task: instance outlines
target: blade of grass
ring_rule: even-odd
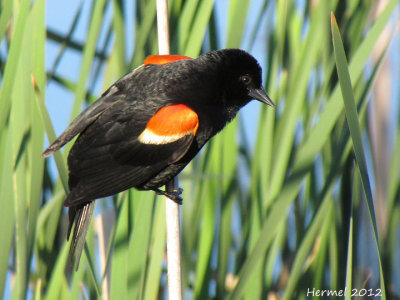
[[[351,203],[351,207],[350,220],[349,228],[348,247],[347,255],[346,272],[346,281],[345,288],[346,286],[345,300],[351,300],[352,284],[352,280],[353,260],[353,218],[352,199],[349,199]]]
[[[102,285],[103,292],[107,292],[107,294],[102,294],[103,299],[109,299],[110,295],[110,278],[111,273],[110,269],[111,263],[113,256],[113,248],[114,248],[117,230],[121,230],[115,225],[110,229],[110,231],[107,245],[104,245],[103,251],[105,252],[105,256],[103,262],[105,264],[100,266],[101,274],[101,281],[99,285]],[[125,201],[126,196],[130,194],[128,190],[117,195],[115,201],[114,214],[115,224],[117,224],[117,220],[119,220],[123,205]],[[128,207],[130,204],[130,197],[126,200],[128,203]],[[130,219],[130,213],[127,218]],[[103,282],[107,279],[107,283]],[[97,234],[102,234],[101,232]],[[102,218],[104,219],[104,215]],[[130,222],[127,223],[130,224]],[[102,255],[102,253],[99,254]]]
[[[12,137],[12,131],[7,127],[1,130],[2,134],[0,136],[0,159],[1,157],[0,168],[1,172],[0,179],[0,199],[4,199],[0,203],[0,217],[2,221],[2,233],[0,236],[1,247],[0,248],[0,294],[4,296],[4,289],[7,277],[8,268],[10,253],[10,251],[14,237],[15,215],[14,202],[15,204],[15,196],[13,192],[13,180]]]
[[[95,267],[94,262],[90,254],[91,254],[91,251],[88,246],[88,245],[87,241],[84,246],[84,250],[87,262],[89,266],[88,271],[90,279],[91,279],[92,285],[94,288],[96,293],[96,297],[99,299],[103,298],[101,296],[100,288],[97,282],[95,274]]]
[[[331,165],[331,168],[321,192],[317,199],[323,199],[310,226],[296,254],[288,283],[285,289],[285,293],[283,299],[291,299],[296,285],[303,271],[303,262],[305,261],[306,257],[310,250],[316,234],[321,227],[326,215],[328,215],[329,211],[333,209],[332,203],[330,195],[336,181],[335,179],[344,162],[350,151],[350,144],[348,134],[348,132],[343,132],[338,145],[337,149],[335,149],[335,156]]]
[[[311,270],[310,270],[313,275],[312,287],[318,289],[323,289],[324,283],[324,274],[329,256],[328,250],[330,245],[329,244],[330,230],[332,227],[332,225],[335,221],[334,217],[334,212],[335,206],[329,211],[329,215],[325,216],[325,220],[320,232],[317,236],[315,240],[314,245],[309,256],[307,260],[311,265]],[[333,203],[332,194],[326,195],[332,199],[328,201]],[[338,253],[335,254],[338,256]]]
[[[221,183],[216,180],[212,180],[203,188],[205,188],[203,196],[204,205],[204,209],[202,212],[201,220],[202,228],[199,234],[197,250],[196,271],[196,276],[194,286],[194,291],[195,299],[203,299],[207,296],[209,271],[209,265],[214,237],[216,217],[215,204],[216,206],[216,199],[220,195],[221,191],[219,187]],[[220,150],[222,145],[222,135],[219,135],[213,139],[213,145],[214,151],[211,152],[210,163],[208,171],[212,174],[218,174],[220,163],[222,159]]]
[[[227,26],[228,30],[227,35],[226,48],[239,48],[242,40],[247,18],[248,8],[249,10],[250,0],[231,0],[229,3],[229,9],[228,24]]]
[[[214,148],[214,142],[212,139],[206,147],[204,154],[190,164],[185,168],[184,175],[187,173],[192,174],[197,178],[195,185],[193,180],[183,180],[183,182],[185,205],[183,205],[182,220],[182,244],[183,262],[182,275],[183,291],[192,284],[189,275],[192,269],[192,256],[197,250],[197,245],[201,230],[200,226],[198,226],[202,218],[205,205],[205,201],[203,201],[207,191],[206,188],[207,182],[212,179],[212,175],[208,172],[211,161],[211,153]],[[180,178],[184,178],[183,174]]]
[[[44,104],[43,95],[36,83],[36,81],[33,77],[33,82],[35,90],[35,101],[40,113],[41,119],[47,135],[50,142],[56,140],[56,134],[49,115],[47,109]],[[66,193],[69,191],[68,185],[67,172],[66,164],[60,151],[58,151],[53,154],[61,181],[61,182]]]
[[[126,47],[125,42],[125,34],[124,19],[123,12],[124,6],[122,1],[114,0],[113,3],[114,16],[113,17],[113,31],[115,34],[115,46],[114,50],[117,59],[116,66],[118,66],[118,70],[121,74],[125,73],[126,65],[125,61],[126,57],[126,53],[125,51]]]
[[[274,156],[269,194],[269,199],[275,199],[281,189],[286,173],[288,163],[292,148],[296,126],[298,119],[297,117],[303,106],[307,89],[309,78],[303,75],[310,73],[316,62],[321,51],[320,40],[323,37],[324,27],[320,25],[324,23],[324,17],[327,11],[327,2],[321,1],[312,16],[309,33],[301,51],[299,62],[296,66],[292,80],[289,83],[290,88],[287,96],[285,109],[282,115],[279,119],[276,130],[274,139],[279,140],[274,149]]]
[[[57,261],[53,270],[53,274],[52,275],[48,286],[48,290],[46,291],[46,295],[45,299],[49,300],[54,299],[59,299],[62,294],[65,297],[69,297],[69,299],[78,299],[76,298],[72,298],[73,294],[69,292],[68,285],[66,280],[64,271],[67,260],[68,250],[69,252],[69,245],[65,243],[60,252]],[[83,270],[80,270],[75,274],[74,279],[79,277],[82,279]],[[72,286],[76,289],[78,286],[77,282],[72,282]]]
[[[129,223],[128,219],[129,215],[128,199],[123,199],[121,210],[116,220],[116,230],[115,237],[114,246],[112,254],[111,277],[110,286],[110,299],[127,299],[127,293],[128,285],[127,287],[128,277],[128,269],[127,260],[128,262],[129,231],[128,227]]]
[[[189,0],[185,2],[183,8],[181,9],[180,16],[178,20],[178,24],[176,30],[177,31],[175,35],[177,40],[177,50],[181,53],[185,47],[186,44],[189,37],[190,32],[190,28],[192,27],[195,14],[196,10],[198,6],[199,0]]]
[[[217,293],[216,298],[223,298],[224,294],[226,277],[228,271],[230,246],[233,240],[233,235],[231,232],[233,213],[237,192],[240,189],[237,171],[238,166],[237,165],[239,152],[237,148],[232,149],[231,145],[236,143],[238,125],[240,120],[236,119],[224,129],[222,136],[223,141],[222,146],[222,156],[223,158],[220,163],[220,172],[222,175],[223,180],[221,184],[222,188],[221,202],[215,204],[220,206],[220,220],[219,225],[215,228],[219,228],[218,239],[216,242],[218,249],[218,270]]]
[[[285,292],[282,298],[283,300],[292,299],[295,297],[293,293],[299,278],[300,278],[303,273],[304,263],[313,246],[317,235],[320,231],[326,218],[331,212],[333,208],[333,204],[329,196],[324,198],[310,226],[307,231],[305,236],[298,250],[292,267],[290,273],[290,277],[286,287],[285,288]],[[333,184],[330,184],[324,192],[324,194],[328,194],[333,187]]]
[[[298,149],[293,166],[293,173],[308,169],[315,159],[315,157],[322,148],[329,136],[328,132],[331,132],[334,125],[342,112],[343,106],[343,102],[340,97],[339,85],[337,85],[328,100],[326,104],[325,108],[319,116],[319,122],[312,128],[307,137]],[[349,67],[350,76],[355,83],[360,77],[364,69],[366,63],[371,54],[376,42],[387,23],[398,2],[397,0],[391,0],[379,16],[376,21],[371,27],[364,39],[352,57]]]
[[[7,28],[11,19],[13,11],[13,2],[11,1],[4,1],[1,3],[0,22],[0,37],[2,37],[0,40],[0,44],[5,41],[6,34],[7,32]]]
[[[160,282],[162,271],[161,265],[165,254],[166,229],[165,210],[165,203],[164,198],[157,197],[155,214],[153,219],[155,222],[152,231],[152,250],[149,263],[148,263],[146,280],[143,300],[152,299],[157,299],[157,295],[159,295],[160,286]]]
[[[182,54],[191,57],[196,57],[200,52],[203,41],[208,23],[210,19],[212,10],[214,5],[214,0],[205,0],[200,2],[198,9],[194,17],[193,25],[190,30],[190,33],[185,46]]]
[[[19,11],[13,10],[15,22],[15,26],[12,27],[13,31],[13,36],[12,40],[10,44],[9,52],[3,74],[2,79],[2,83],[0,89],[0,128],[4,128],[6,123],[11,105],[11,97],[10,97],[14,83],[20,56],[24,34],[25,27],[27,20],[31,2],[30,0],[24,0],[20,2]]]
[[[80,73],[75,92],[75,97],[71,115],[73,119],[78,113],[82,106],[86,93],[86,86],[89,80],[89,77],[92,64],[101,27],[103,19],[102,18],[104,11],[105,4],[105,0],[94,1],[94,6],[88,33],[86,40],[85,46],[83,51],[81,65]]]
[[[129,244],[128,263],[129,267],[128,272],[128,287],[129,299],[143,299],[143,293],[146,271],[145,273],[147,260],[149,253],[151,230],[151,226],[154,221],[152,217],[154,209],[154,196],[151,192],[143,193],[134,192],[133,201],[138,202],[136,207],[133,231],[130,238]]]
[[[243,292],[247,281],[251,272],[257,264],[260,259],[264,257],[264,252],[267,248],[272,240],[278,226],[279,222],[286,219],[286,212],[290,204],[299,192],[305,174],[307,174],[307,170],[295,169],[293,173],[284,183],[284,187],[276,200],[271,207],[269,215],[265,220],[260,233],[260,236],[254,249],[243,265],[239,273],[239,281],[235,289],[230,295],[230,299],[239,299]],[[369,80],[365,88],[367,92],[372,87],[373,80]],[[375,68],[371,78],[375,78],[380,65],[375,67]],[[365,99],[368,93],[364,92],[360,99]],[[345,154],[350,150],[350,143],[346,147]],[[343,137],[341,144],[349,138]],[[340,154],[339,148],[333,152]],[[346,158],[347,154],[343,155]]]
[[[257,241],[253,249],[241,267],[238,275],[239,279],[238,283],[228,299],[241,299],[242,294],[244,291],[249,277],[253,270],[259,263],[261,259],[265,257],[265,251],[272,241],[279,226],[276,226],[286,219],[287,210],[290,204],[298,192],[298,189],[303,179],[298,177],[289,179],[285,184],[285,188],[271,207],[270,210],[269,217],[264,222],[260,232],[260,237]]]
[[[29,106],[31,125],[31,136],[28,155],[29,159],[28,176],[28,181],[29,185],[28,190],[29,199],[28,222],[28,265],[31,265],[32,254],[34,250],[33,248],[36,236],[36,226],[38,215],[40,210],[40,206],[44,168],[44,160],[40,158],[43,147],[44,137],[44,129],[40,117],[40,113],[37,107],[33,101],[29,101]],[[32,7],[33,49],[32,53],[33,63],[32,70],[35,75],[36,81],[41,90],[44,88],[46,79],[45,66],[45,0],[37,0]],[[33,88],[31,88],[32,97],[35,97]]]
[[[12,140],[13,152],[13,190],[15,198],[15,243],[16,275],[15,286],[13,290],[13,297],[20,299],[25,299],[27,290],[29,276],[28,272],[28,268],[30,257],[28,257],[28,240],[27,223],[28,211],[26,208],[28,201],[28,184],[29,176],[27,176],[28,158],[29,147],[31,136],[31,122],[30,118],[29,105],[32,101],[33,93],[31,82],[31,74],[33,66],[32,55],[24,55],[19,58],[11,95],[11,104],[9,123],[13,138]],[[33,28],[32,11],[27,15],[26,26],[24,29],[24,37],[22,41],[22,49],[28,53],[33,53]]]
[[[145,46],[148,41],[149,43],[149,38],[151,30],[154,29],[154,23],[156,16],[156,1],[146,1],[144,11],[141,17],[137,30],[135,30],[135,39],[134,50],[133,55],[131,59],[131,65],[138,66],[142,64],[146,55],[145,51],[146,47]],[[137,1],[137,6],[139,6],[140,1]],[[140,11],[139,7],[137,7],[137,10]],[[156,39],[153,40],[155,43]]]
[[[381,260],[381,256],[379,248],[379,240],[375,215],[371,188],[369,180],[368,171],[366,165],[365,157],[361,135],[361,131],[357,114],[356,106],[352,89],[352,86],[343,45],[337,23],[333,13],[331,13],[331,26],[333,43],[338,74],[340,85],[342,92],[345,109],[347,123],[351,134],[355,154],[358,168],[360,172],[370,217],[373,227],[376,249],[378,256],[382,294],[382,295],[385,300],[385,287]]]

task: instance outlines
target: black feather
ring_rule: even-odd
[[[77,272],[81,256],[90,222],[94,209],[94,201],[90,201],[82,205],[74,206],[69,209],[69,226],[67,238],[68,241],[74,222],[75,222],[71,245],[69,252],[67,268],[72,269],[75,261],[75,269]]]

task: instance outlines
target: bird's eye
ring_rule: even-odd
[[[241,81],[246,85],[250,84],[251,80],[251,77],[248,75],[245,75],[241,76]]]

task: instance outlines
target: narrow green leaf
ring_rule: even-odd
[[[375,239],[375,243],[379,262],[381,286],[383,298],[385,298],[385,288],[379,246],[379,240],[375,215],[373,202],[373,198],[368,173],[362,141],[360,125],[358,119],[357,111],[353,93],[352,86],[345,53],[339,30],[334,16],[332,12],[331,17],[331,26],[333,43],[338,74],[346,114],[346,118],[349,128],[353,143],[354,150],[358,167],[360,172],[369,212],[373,228]]]
[[[11,100],[10,96],[14,83],[20,56],[20,52],[22,47],[22,43],[24,36],[24,32],[28,15],[31,2],[30,0],[24,0],[20,2],[19,11],[15,10],[13,11],[15,20],[15,27],[13,27],[13,38],[10,45],[9,52],[3,74],[2,79],[2,83],[0,89],[0,128],[4,128],[9,112],[11,104],[10,100]],[[9,3],[12,1],[8,1]]]
[[[128,252],[128,287],[129,299],[143,299],[144,282],[145,280],[147,259],[150,251],[149,247],[150,241],[152,223],[154,220],[152,217],[154,209],[154,195],[149,192],[142,193],[134,192],[134,197],[133,201],[137,202],[133,231],[130,238]]]
[[[29,119],[31,120],[31,134],[28,157],[28,174],[27,172],[29,186],[28,187],[29,208],[28,213],[28,251],[29,265],[32,258],[33,248],[36,235],[36,227],[38,215],[40,210],[41,194],[43,185],[44,161],[41,157],[41,153],[43,149],[44,137],[44,129],[40,117],[40,113],[37,106],[33,101],[29,101],[28,106],[30,113]],[[32,26],[33,30],[32,39],[33,48],[32,55],[32,73],[40,89],[44,88],[46,79],[45,64],[45,0],[37,0],[32,7]],[[31,98],[35,97],[33,89],[31,87]]]
[[[317,154],[326,142],[333,127],[342,112],[343,106],[339,92],[339,85],[337,85],[331,94],[322,113],[319,116],[319,122],[312,128],[307,137],[299,148],[293,166],[293,173],[300,172],[308,168],[313,162]],[[368,32],[363,41],[358,48],[352,58],[349,67],[350,76],[355,83],[358,80],[362,73],[366,63],[379,37],[390,17],[398,2],[397,0],[391,0],[379,16]]]
[[[162,197],[157,197],[156,205],[156,209],[154,217],[155,223],[152,230],[152,250],[149,263],[147,269],[147,275],[143,299],[145,300],[156,299],[159,294],[161,274],[162,274],[162,264],[163,258],[165,254],[165,235],[166,231],[165,226],[165,201],[171,201]]]
[[[41,119],[47,135],[49,140],[53,141],[57,138],[49,115],[47,109],[44,104],[43,99],[43,94],[39,89],[37,85],[35,85],[35,101],[40,113]],[[61,181],[63,186],[66,193],[69,191],[67,175],[67,171],[66,164],[60,151],[58,151],[53,154]]]
[[[0,14],[0,35],[1,39],[0,40],[0,44],[6,40],[3,37],[5,37],[8,25],[11,20],[12,15],[13,11],[13,2],[11,1],[2,1],[2,4]]]
[[[69,244],[65,243],[61,250],[51,276],[49,285],[47,290],[45,299],[49,300],[56,299],[65,299],[67,298],[72,299],[68,288],[68,284],[65,275],[65,267],[67,259],[69,248]],[[78,277],[82,278],[82,274],[83,270],[79,270],[78,272],[74,274],[74,279]],[[77,282],[72,281],[72,285],[76,288]]]
[[[193,25],[190,31],[190,34],[187,41],[185,49],[182,54],[192,57],[196,57],[200,52],[209,19],[210,19],[212,10],[214,5],[214,0],[205,0],[201,1],[193,22]]]
[[[153,28],[156,16],[156,1],[145,1],[145,8],[143,13],[141,16],[142,18],[137,26],[139,26],[135,32],[135,37],[134,52],[131,61],[133,66],[138,66],[142,64],[146,54],[145,51],[146,47],[145,46],[149,39],[150,33]],[[139,0],[137,5],[139,6]],[[139,11],[139,7],[137,8]]]
[[[200,0],[187,0],[189,1],[185,1],[183,9],[181,11],[180,16],[178,20],[177,33],[176,31],[177,46],[177,50],[181,52],[185,49],[185,45],[187,44],[187,40],[189,39],[190,31],[199,1]]]
[[[15,74],[14,83],[11,94],[11,104],[9,124],[12,135],[13,159],[13,176],[12,174],[13,185],[15,216],[15,242],[16,274],[15,287],[13,290],[13,297],[20,299],[25,299],[26,297],[29,276],[27,267],[30,263],[28,233],[28,212],[25,207],[29,201],[28,195],[29,177],[27,175],[29,144],[32,135],[29,105],[32,101],[33,93],[31,82],[31,75],[33,64],[31,55],[24,55],[18,61],[17,69]],[[24,34],[21,47],[29,53],[33,53],[33,26],[31,10],[25,23]]]
[[[315,241],[316,237],[322,226],[326,218],[330,213],[333,208],[333,204],[330,197],[325,197],[318,210],[304,238],[296,255],[290,274],[289,280],[284,292],[283,300],[292,299],[294,298],[293,292],[297,283],[299,279],[303,273],[304,264],[310,252]],[[330,184],[330,190],[333,186],[333,184]],[[325,190],[328,192],[328,189]]]
[[[240,48],[246,23],[248,10],[249,9],[250,1],[248,0],[231,0],[229,3],[229,8],[228,27],[227,25],[228,30],[227,35],[226,48]]]
[[[75,98],[71,116],[75,118],[82,106],[83,102],[85,98],[86,91],[86,87],[89,80],[90,71],[92,65],[98,39],[102,23],[102,18],[104,11],[105,0],[98,0],[94,2],[94,6],[88,33],[82,57],[81,65],[81,69],[75,92]]]
[[[0,240],[2,247],[0,247],[0,292],[2,296],[4,293],[4,289],[7,276],[10,253],[11,246],[14,239],[15,214],[14,211],[15,196],[13,192],[13,170],[12,147],[12,131],[7,127],[1,130],[0,141],[0,160],[1,158],[0,167],[0,199],[4,199],[0,203],[0,217],[2,221],[2,233],[0,236]]]
[[[285,109],[282,115],[279,119],[274,138],[279,141],[274,148],[274,156],[269,194],[270,199],[275,199],[281,189],[286,173],[287,167],[292,149],[296,127],[295,125],[298,121],[298,116],[303,106],[309,80],[303,73],[310,73],[316,62],[318,56],[321,50],[320,44],[320,40],[323,36],[324,32],[323,21],[327,11],[327,3],[324,1],[320,1],[312,16],[309,33],[307,39],[303,45],[298,63],[295,67],[293,78],[291,82],[286,101]]]
[[[219,181],[214,179],[207,184],[203,195],[205,203],[201,222],[202,228],[199,235],[196,265],[196,277],[194,285],[194,291],[195,299],[202,299],[207,296],[208,287],[209,265],[214,237],[216,214],[215,207],[216,203],[216,199],[221,193]],[[218,135],[213,142],[214,149],[216,150],[211,153],[210,161],[211,159],[209,171],[215,174],[220,170],[220,163],[222,160],[222,151],[221,153],[223,135]]]
[[[352,296],[352,280],[353,260],[353,210],[352,208],[351,210],[351,215],[349,227],[348,248],[347,254],[346,273],[346,281],[345,288],[346,286],[345,292],[346,290],[345,298],[346,300],[350,300],[352,299],[351,294]],[[351,203],[351,208],[353,207]],[[352,199],[349,200],[352,202]]]
[[[116,230],[113,253],[112,254],[112,267],[111,271],[110,294],[111,299],[127,299],[128,281],[128,267],[127,263],[128,259],[128,251],[129,231],[128,227],[129,223],[128,219],[129,215],[128,210],[129,208],[127,199],[125,198],[122,203],[121,210],[116,221]]]

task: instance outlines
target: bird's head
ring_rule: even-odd
[[[213,51],[208,53],[203,57],[211,62],[214,62],[216,72],[221,79],[220,83],[224,92],[223,98],[224,104],[231,105],[239,108],[247,104],[250,100],[254,99],[271,106],[275,106],[265,91],[262,85],[262,70],[255,58],[245,51],[238,49],[223,49],[225,50]]]

